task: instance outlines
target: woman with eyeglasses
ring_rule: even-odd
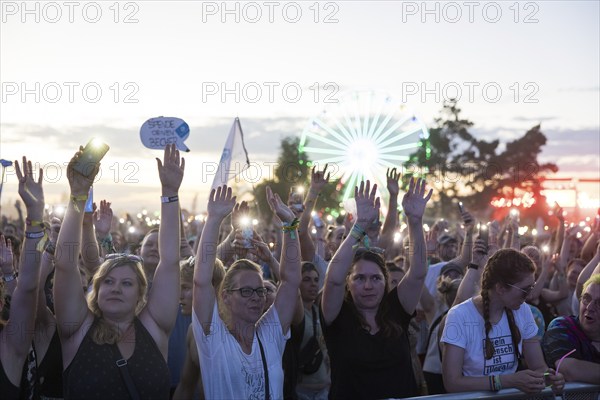
[[[192,326],[199,353],[203,387],[207,399],[278,399],[283,397],[283,381],[282,356],[295,309],[301,279],[300,270],[300,251],[297,228],[298,222],[291,210],[267,186],[267,200],[272,210],[282,220],[284,232],[280,268],[281,281],[273,305],[263,314],[267,291],[263,281],[261,268],[253,262],[243,259],[235,261],[227,271],[219,290],[215,290],[211,284],[213,264],[216,256],[219,227],[225,217],[231,213],[236,203],[230,187],[224,186],[211,191],[207,208],[207,215],[198,250],[194,282]]]
[[[478,391],[485,390],[498,391],[504,388],[515,388],[527,393],[538,393],[550,384],[555,392],[560,392],[564,385],[564,378],[546,365],[539,341],[536,337],[538,329],[530,309],[525,300],[535,285],[534,276],[535,268],[533,262],[527,255],[512,249],[501,249],[493,254],[486,262],[482,273],[480,294],[465,301],[451,308],[447,315],[442,337],[443,347],[442,372],[445,389],[449,392]],[[483,261],[469,264],[469,269],[477,271],[486,259],[480,257]],[[464,283],[472,281],[466,277],[461,285],[460,292]],[[521,362],[522,369],[517,371]]]
[[[84,205],[91,185],[99,169],[97,164],[89,176],[82,175],[74,167],[81,159],[81,148],[69,162],[68,177],[71,190],[70,200],[56,245],[56,252],[54,292],[55,309],[62,349],[64,371],[65,399],[93,399],[120,398],[169,399],[170,378],[167,366],[168,339],[176,318],[179,299],[175,294],[180,290],[179,253],[179,214],[178,193],[186,164],[173,144],[165,148],[163,161],[156,159],[162,188],[159,240],[160,260],[154,276],[152,289],[146,298],[148,284],[140,256],[117,254],[108,255],[93,277],[92,288],[86,300],[82,291],[77,265],[82,227]]]
[[[394,290],[388,292],[386,288],[389,277],[382,256],[367,249],[354,250],[355,246],[365,243],[366,230],[379,216],[380,200],[376,196],[377,186],[364,181],[355,190],[357,215],[353,226],[331,261],[326,275],[321,304],[323,330],[331,362],[331,376],[330,399],[371,399],[407,397],[419,395],[412,367],[408,334],[408,325],[414,314],[426,276],[426,251],[422,223],[425,206],[432,193],[425,190],[425,181],[412,179],[402,202],[408,225],[411,247],[410,269]]]

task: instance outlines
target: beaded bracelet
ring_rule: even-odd
[[[11,273],[13,274],[4,275],[2,278],[3,282],[7,283],[13,281],[17,279],[17,273]]]

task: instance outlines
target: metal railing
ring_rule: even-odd
[[[549,387],[541,392],[533,395],[524,393],[516,389],[504,389],[498,392],[482,391],[453,393],[415,397],[409,399],[432,400],[476,400],[474,399],[514,400],[600,400],[600,382],[598,385],[570,382],[565,385],[562,395],[555,395]]]

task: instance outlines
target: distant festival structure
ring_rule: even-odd
[[[429,133],[425,123],[416,116],[408,107],[384,92],[369,90],[347,92],[341,95],[338,103],[332,104],[315,117],[309,120],[303,132],[298,151],[308,153],[309,158],[321,168],[327,163],[333,167],[332,172],[336,178],[341,176],[341,182],[344,186],[343,193],[343,201],[353,196],[355,184],[367,179],[376,182],[387,198],[386,185],[386,168],[397,168],[402,172],[402,164],[409,160],[409,155],[415,152],[419,146],[428,146]]]

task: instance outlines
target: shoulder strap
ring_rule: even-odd
[[[438,326],[442,319],[448,312],[450,310],[447,310],[444,312],[435,320],[434,321],[429,329],[429,332],[425,348],[426,353],[427,352],[429,347],[430,342],[434,329]]]
[[[257,332],[256,334],[260,349],[263,366],[264,371],[265,383],[265,400],[270,400],[270,395],[269,380],[268,369],[265,355],[263,346],[259,336]]]
[[[317,317],[314,303],[311,307],[312,314],[313,330],[313,335],[316,339],[317,335]]]
[[[118,345],[116,344],[109,345],[116,359],[116,364],[118,368],[122,378],[126,386],[130,396],[132,400],[140,400],[140,397],[133,381],[127,367],[127,360],[122,357],[118,349]]]

